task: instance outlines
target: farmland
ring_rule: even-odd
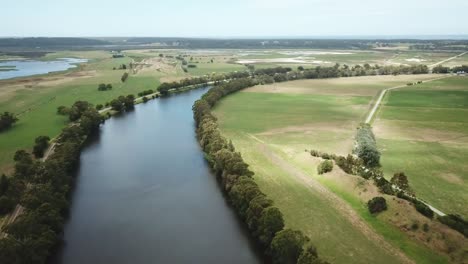
[[[403,170],[409,177],[411,185],[420,197],[444,212],[449,213],[457,213],[467,217],[468,213],[465,203],[468,199],[467,190],[467,176],[466,158],[468,154],[468,79],[464,77],[453,77],[432,82],[416,87],[393,90],[387,95],[374,125],[380,148],[382,149],[382,165],[387,175]]]
[[[352,263],[366,263],[372,260],[381,263],[405,262],[409,258],[420,263],[442,263],[448,260],[432,251],[444,251],[448,244],[443,241],[423,242],[428,239],[423,233],[418,235],[397,231],[402,226],[417,221],[423,222],[424,218],[409,207],[407,203],[392,199],[392,213],[388,212],[376,218],[369,215],[363,204],[379,192],[369,183],[358,178],[349,176],[339,170],[324,176],[319,176],[316,171],[319,159],[313,158],[304,150],[312,149],[344,155],[350,153],[354,142],[355,128],[364,118],[369,109],[371,103],[380,90],[414,81],[435,78],[427,74],[426,76],[366,77],[300,81],[253,87],[229,96],[221,101],[215,110],[223,134],[231,140],[255,173],[255,179],[265,193],[270,196],[285,214],[286,226],[301,230],[310,236],[323,256],[334,263],[349,263],[349,256],[353,256]],[[440,224],[429,221],[431,228],[438,229],[454,238],[455,243],[462,243],[463,238]],[[393,217],[399,210],[407,212],[405,217]],[[437,249],[437,242],[442,245]],[[462,254],[458,250],[455,254]]]

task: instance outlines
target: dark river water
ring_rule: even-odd
[[[70,216],[65,229],[65,243],[53,263],[76,264],[110,263],[114,264],[127,263],[260,263],[262,259],[249,239],[242,225],[226,202],[214,176],[210,172],[195,137],[191,106],[207,90],[205,88],[188,92],[138,105],[135,110],[120,117],[110,118],[101,128],[101,133],[86,146],[81,155],[81,163],[73,196]]]

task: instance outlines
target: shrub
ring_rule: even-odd
[[[424,232],[428,232],[429,230],[429,225],[426,223],[424,223],[423,226],[423,230]]]
[[[101,104],[97,104],[96,106],[96,110],[98,110],[98,111],[103,109],[103,105]]]
[[[381,212],[387,210],[387,206],[385,198],[381,197],[375,197],[368,201],[368,206],[369,212],[373,214]]]
[[[329,172],[333,170],[333,162],[330,160],[324,160],[319,164],[317,168],[318,174],[323,174]]]

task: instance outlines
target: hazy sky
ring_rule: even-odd
[[[2,0],[1,11],[0,36],[170,36],[215,37],[294,36],[379,35],[427,35],[468,34],[468,0],[393,0],[387,1],[369,0],[218,0],[71,0]]]

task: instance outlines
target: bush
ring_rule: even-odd
[[[374,198],[368,201],[368,206],[369,212],[373,214],[381,212],[387,210],[387,206],[385,198],[381,197],[374,197]]]
[[[333,162],[330,160],[324,160],[319,164],[317,168],[318,174],[323,174],[329,172],[331,172],[333,169]]]

